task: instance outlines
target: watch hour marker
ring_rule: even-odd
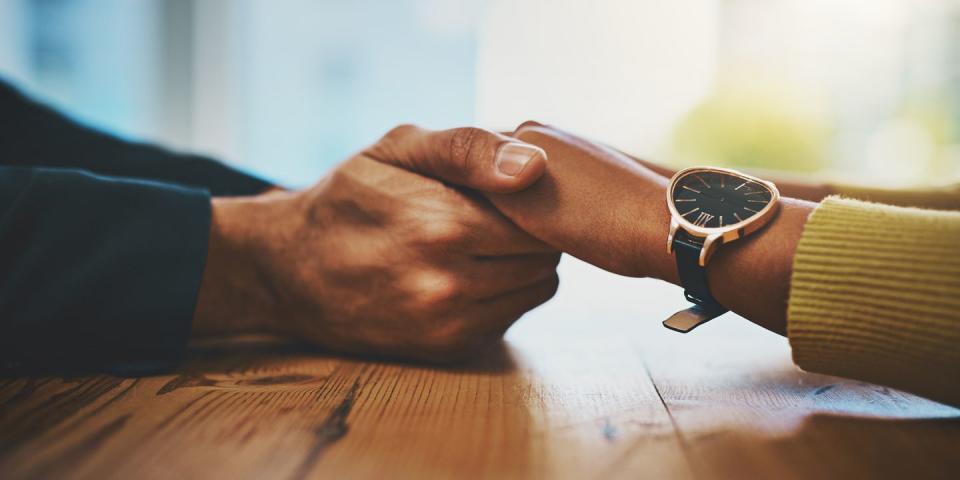
[[[696,198],[690,198],[688,199],[676,199],[673,201],[678,202],[687,202],[696,201]]]
[[[686,216],[692,213],[696,212],[700,210],[700,207],[699,207],[694,208],[694,209],[682,214],[681,216]]]
[[[707,223],[714,218],[714,215],[709,214],[705,212],[701,212],[697,218],[693,223],[697,226],[706,226]]]
[[[720,188],[724,188],[724,182],[725,176],[722,175],[718,178],[720,178]]]
[[[748,199],[745,201],[752,203],[767,203],[767,201],[765,200],[758,200]]]
[[[749,195],[759,194],[766,193],[763,191],[751,191],[753,192],[748,192],[743,194],[744,196]]]
[[[723,215],[719,216],[719,226],[722,227],[724,226]]]
[[[694,175],[694,177],[698,179],[701,182],[708,188],[711,188],[711,186],[701,177],[697,175]]]
[[[734,189],[737,190],[738,190],[746,185],[747,185],[748,182],[745,182],[743,183]]]
[[[743,207],[745,211],[746,210],[749,211],[753,213],[760,213],[757,211],[747,207]]]
[[[690,186],[683,185],[682,188],[700,194],[698,193],[702,193],[699,191],[694,189],[689,187]]]
[[[744,220],[735,212],[734,211],[733,216],[740,222]]]

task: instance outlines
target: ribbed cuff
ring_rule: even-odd
[[[853,378],[890,386],[954,405],[960,405],[960,258],[960,213],[896,207],[829,196],[811,215],[800,241],[794,262],[788,311],[788,334],[795,364],[808,371]]]
[[[885,189],[867,186],[849,185],[832,185],[833,190],[843,197],[897,206],[944,210],[960,210],[960,184],[925,188],[901,189]]]

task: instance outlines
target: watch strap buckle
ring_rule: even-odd
[[[683,333],[687,333],[699,326],[727,312],[726,308],[718,304],[701,304],[697,303],[686,309],[676,312],[667,319],[662,322],[663,326],[671,330]],[[686,293],[689,301],[690,294]]]

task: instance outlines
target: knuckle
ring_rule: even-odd
[[[438,284],[421,291],[420,296],[420,304],[425,310],[433,312],[449,310],[451,304],[453,304],[458,295],[456,287],[451,284]]]
[[[526,265],[521,273],[524,278],[531,280],[529,285],[535,288],[539,287],[544,288],[557,276],[557,272],[560,254],[544,254],[541,258],[537,258]]]
[[[403,142],[420,129],[419,127],[413,124],[401,124],[393,128],[381,137],[379,141],[367,147],[363,152],[367,155],[378,160],[397,158]]]
[[[551,258],[550,263],[551,264],[553,269],[557,268],[562,258],[562,252],[557,252],[553,254],[551,254]]]
[[[435,221],[424,223],[421,227],[421,239],[422,243],[431,247],[442,246],[450,247],[463,244],[470,237],[470,229],[464,225],[453,221]]]
[[[453,307],[461,295],[463,290],[460,280],[452,275],[434,272],[417,274],[414,282],[415,302],[421,312],[428,313],[436,313],[446,311]]]
[[[559,288],[559,275],[555,272],[547,281],[544,287],[542,299],[539,303],[543,303],[549,300],[555,296]]]
[[[543,269],[545,273],[553,271],[555,272],[557,268],[562,257],[562,253],[558,252],[556,253],[552,253],[544,254],[541,259],[538,260],[538,266]]]
[[[449,154],[452,159],[460,159],[464,162],[463,166],[469,168],[470,166],[469,160],[476,149],[482,145],[486,132],[480,128],[472,127],[455,128],[450,137],[450,143],[448,147]]]
[[[547,278],[537,283],[529,292],[525,297],[522,308],[527,311],[537,307],[545,303],[555,296],[559,288],[559,277],[555,272]]]
[[[396,141],[402,139],[419,130],[420,129],[416,124],[404,123],[396,126],[389,130],[381,139],[385,141]]]

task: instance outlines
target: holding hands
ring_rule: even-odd
[[[457,360],[500,338],[506,329],[524,313],[548,300],[556,292],[559,251],[519,229],[476,192],[513,192],[532,184],[546,169],[546,157],[541,149],[496,133],[470,128],[431,132],[407,125],[394,129],[374,145],[345,162],[310,189],[298,192],[274,192],[251,198],[214,199],[210,251],[194,322],[194,333],[270,332],[295,337],[338,351],[437,361]]]
[[[403,125],[340,166],[310,189],[297,192],[275,191],[251,198],[215,199],[209,257],[194,322],[194,333],[269,332],[297,337],[337,351],[436,361],[458,360],[499,339],[520,316],[551,298],[557,287],[556,266],[562,251],[617,274],[678,282],[676,265],[665,249],[670,217],[665,201],[668,179],[627,155],[548,126],[527,121],[510,136],[473,128],[432,131]],[[747,240],[717,256],[713,262],[722,266],[709,273],[715,296],[732,309],[771,330],[782,333],[792,251],[809,209],[788,200],[771,229],[782,233]],[[748,293],[736,288],[745,280],[757,283]]]

